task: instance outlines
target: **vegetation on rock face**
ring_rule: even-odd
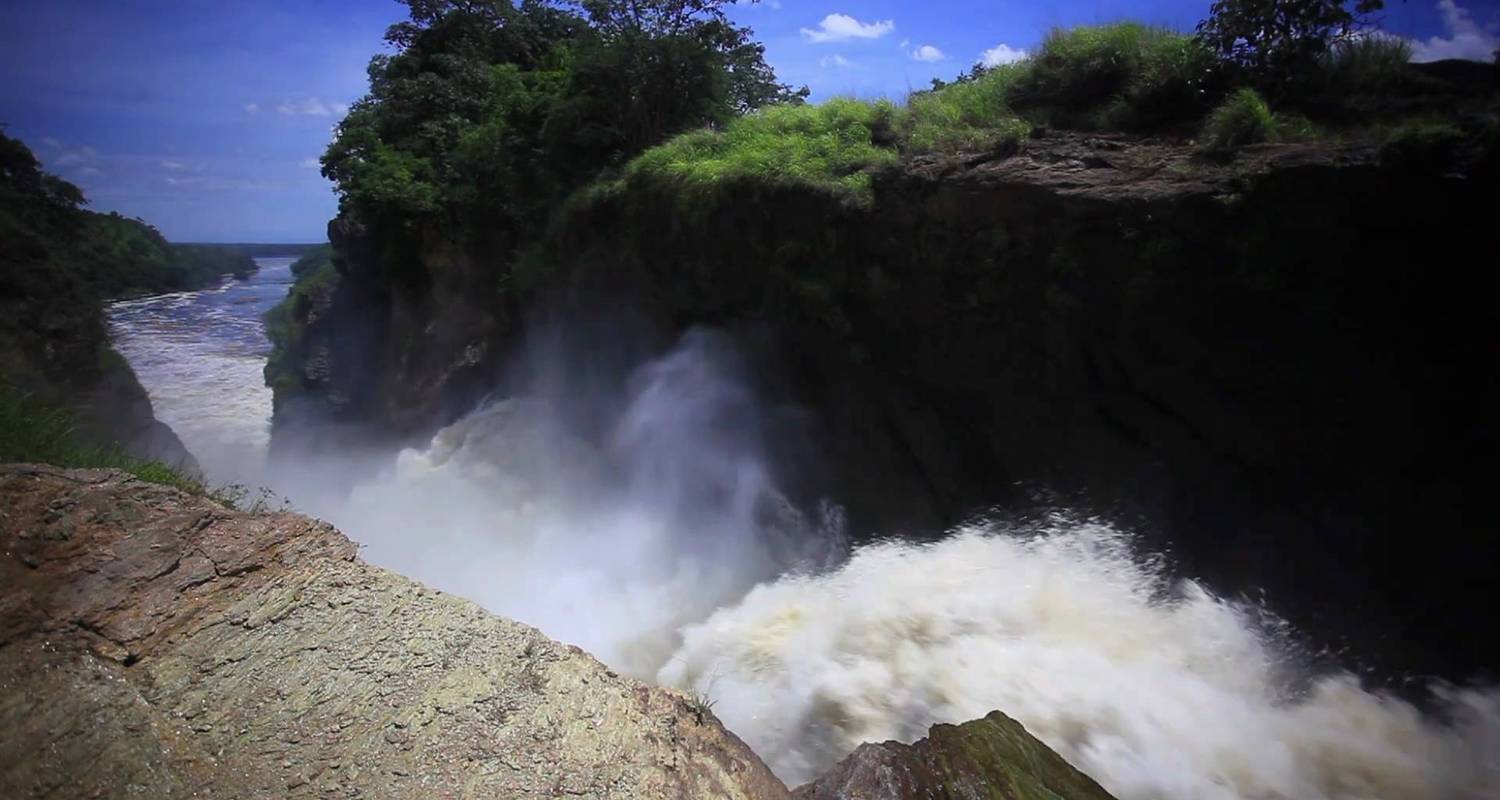
[[[777,83],[749,31],[727,22],[721,0],[580,3],[576,12],[550,4],[406,0],[412,17],[387,32],[396,54],[377,56],[370,65],[371,91],[347,116],[322,162],[346,210],[373,231],[385,274],[407,275],[409,287],[421,287],[419,240],[436,231],[500,251],[502,265],[540,236],[569,195],[618,189],[623,181],[672,183],[690,203],[716,184],[806,185],[858,200],[868,198],[869,173],[914,153],[1004,150],[1040,126],[1091,130],[1194,131],[1218,103],[1239,88],[1264,88],[1293,112],[1319,119],[1345,117],[1411,78],[1407,45],[1385,37],[1352,35],[1380,1],[1221,0],[1194,36],[1132,22],[1052,31],[1034,55],[1017,64],[983,68],[911,96],[903,106],[835,99],[818,108],[801,107],[802,93]],[[1241,111],[1248,95],[1232,94]]]
[[[340,388],[338,413],[386,413],[408,401],[377,402],[407,386],[423,385],[411,398],[427,403],[459,368],[491,375],[538,292],[553,288],[576,264],[556,260],[556,240],[573,235],[592,209],[631,203],[700,220],[709,208],[729,202],[750,210],[771,196],[825,213],[872,206],[882,181],[912,161],[994,162],[1046,143],[1055,130],[1116,131],[1157,138],[1223,161],[1249,143],[1327,138],[1377,143],[1402,122],[1418,116],[1452,117],[1474,89],[1410,64],[1407,46],[1391,38],[1350,35],[1366,2],[1348,11],[1331,0],[1224,0],[1196,35],[1130,22],[1053,31],[1029,59],[993,68],[981,67],[899,102],[837,99],[812,107],[774,80],[749,32],[726,22],[718,1],[582,2],[572,12],[554,4],[408,0],[412,18],[387,34],[396,52],[371,61],[371,94],[355,105],[323,161],[342,198],[341,215],[329,231],[347,269],[348,291],[319,293],[334,304],[323,344],[376,353]],[[807,313],[839,324],[838,293],[812,266],[783,281]],[[308,354],[330,348],[301,348],[316,332],[290,305],[273,317],[274,338]],[[1256,20],[1270,29],[1286,21],[1297,39],[1294,58],[1270,38],[1249,43],[1229,34]],[[290,387],[302,355],[280,356],[270,382]],[[739,281],[706,262],[694,268],[728,293]],[[302,291],[302,310],[321,308]]]
[[[285,298],[266,312],[263,318],[266,333],[274,348],[264,369],[266,385],[274,389],[278,397],[297,390],[299,383],[297,365],[304,355],[306,331],[313,305],[326,295],[338,281],[338,274],[332,262],[332,246],[324,244],[309,251],[292,264],[291,270],[296,279]]]
[[[136,458],[118,447],[100,445],[84,441],[77,435],[72,414],[64,410],[47,407],[0,382],[0,463],[42,463],[71,468],[114,468],[123,470],[145,481],[171,486],[204,495],[207,491],[200,480],[162,462]]]
[[[1182,133],[1202,129],[1204,151],[1226,155],[1242,145],[1284,138],[1309,138],[1319,134],[1309,116],[1334,126],[1372,124],[1408,113],[1394,97],[1421,87],[1423,78],[1409,66],[1410,48],[1402,39],[1377,35],[1351,36],[1356,16],[1323,33],[1314,44],[1302,43],[1297,58],[1272,53],[1253,71],[1240,62],[1252,56],[1219,50],[1213,31],[1245,23],[1241,5],[1222,4],[1221,14],[1241,15],[1237,21],[1209,24],[1196,36],[1131,22],[1053,30],[1031,58],[993,68],[977,67],[952,82],[934,81],[934,89],[913,93],[904,105],[837,99],[819,108],[769,108],[718,128],[689,132],[634,159],[625,175],[672,178],[692,203],[714,184],[741,185],[747,178],[772,184],[795,184],[867,201],[870,172],[917,153],[1002,152],[1038,128]],[[1273,72],[1287,111],[1275,115],[1255,85]],[[1276,17],[1288,6],[1296,17],[1304,0],[1266,0],[1262,12]],[[1276,73],[1295,66],[1295,74]]]
[[[893,742],[863,745],[818,780],[800,788],[793,795],[798,800],[842,800],[846,798],[889,799],[911,797],[994,798],[998,800],[1113,800],[1109,793],[1028,732],[1020,723],[996,710],[985,717],[958,725],[932,725],[928,737],[909,745]]]

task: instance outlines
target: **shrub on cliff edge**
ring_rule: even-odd
[[[1243,146],[1268,141],[1276,136],[1276,118],[1261,95],[1253,89],[1243,88],[1233,93],[1209,115],[1205,123],[1200,141],[1200,148],[1212,153],[1226,153]]]

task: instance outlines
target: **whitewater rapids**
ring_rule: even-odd
[[[660,681],[709,693],[722,720],[749,743],[790,786],[811,779],[862,742],[921,738],[931,723],[966,721],[1000,708],[1121,799],[1495,798],[1500,792],[1500,693],[1442,689],[1448,719],[1433,720],[1402,700],[1362,690],[1353,675],[1316,676],[1304,684],[1254,610],[1220,600],[1190,581],[1170,586],[1158,564],[1134,557],[1126,537],[1105,525],[1056,519],[1040,530],[1020,532],[981,526],[960,530],[934,545],[888,543],[862,548],[839,570],[820,576],[793,576],[759,586],[739,602],[684,630],[682,646],[659,673]]]
[[[1352,674],[1307,672],[1266,614],[1169,576],[1167,564],[1133,550],[1129,536],[1104,523],[1058,514],[1038,524],[979,524],[927,545],[894,540],[849,550],[836,505],[797,510],[781,495],[760,443],[768,422],[731,350],[720,338],[700,331],[617,381],[589,374],[590,360],[553,352],[536,359],[555,368],[520,395],[488,403],[349,489],[332,477],[352,474],[347,457],[307,453],[260,476],[302,509],[330,520],[362,545],[362,557],[540,628],[637,677],[708,695],[723,722],[747,741],[790,786],[812,779],[864,741],[916,740],[935,722],[965,722],[999,708],[1123,800],[1476,800],[1500,797],[1500,691],[1437,686],[1438,709],[1426,713],[1399,699],[1365,690]],[[213,475],[240,479],[262,462],[269,400],[249,366],[263,339],[203,337],[199,308],[250,318],[260,307],[222,302],[222,291],[115,307],[114,334],[159,408]],[[223,424],[230,397],[257,405],[234,424]],[[241,374],[243,395],[219,382]]]

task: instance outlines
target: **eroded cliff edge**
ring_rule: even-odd
[[[535,630],[359,561],[353,544],[328,525],[292,514],[248,514],[226,510],[209,500],[109,472],[22,466],[0,466],[0,693],[0,795],[10,798],[77,797],[496,797],[785,798],[787,790],[743,743],[688,697],[625,679],[576,648],[555,643]]]

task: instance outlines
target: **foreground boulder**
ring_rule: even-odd
[[[402,797],[784,798],[787,790],[752,752],[703,707],[668,689],[651,688],[617,675],[578,648],[564,646],[527,627],[357,560],[355,545],[327,524],[292,514],[248,514],[230,511],[207,499],[140,482],[118,472],[0,465],[0,783],[0,798],[149,797],[155,798]]]
[[[861,746],[820,779],[797,790],[794,796],[800,800],[903,800],[910,797],[931,800],[1110,800],[1110,794],[1028,733],[1020,723],[997,711],[982,719],[956,725],[933,725],[927,738],[908,746],[894,741]]]

